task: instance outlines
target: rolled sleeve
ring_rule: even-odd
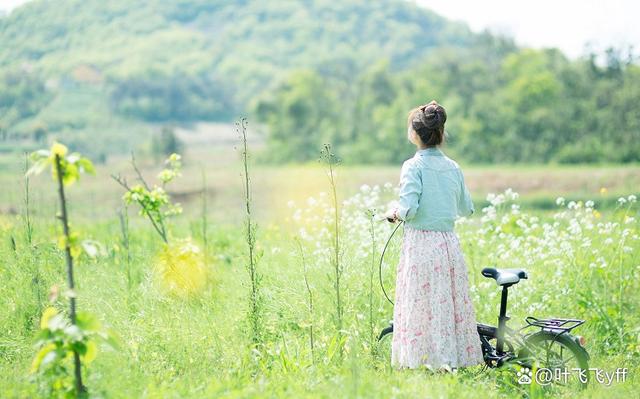
[[[459,175],[461,188],[460,193],[458,207],[458,214],[465,217],[472,215],[475,211],[473,203],[469,192],[465,183],[464,176],[461,170],[459,170]]]
[[[417,211],[422,190],[422,183],[420,173],[420,169],[416,167],[409,161],[408,161],[403,164],[401,173],[400,182],[399,200],[397,210],[397,215],[400,220],[409,220],[413,218]]]

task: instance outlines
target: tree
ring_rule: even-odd
[[[183,149],[184,145],[181,140],[177,136],[173,128],[168,126],[163,126],[159,134],[152,137],[152,146],[151,151],[155,158],[162,158],[175,153],[181,153]]]
[[[343,115],[337,110],[338,104],[337,93],[331,87],[331,82],[311,70],[301,70],[291,74],[287,80],[268,97],[257,102],[254,109],[259,119],[265,123],[269,129],[267,156],[270,160],[281,162],[297,162],[313,159],[322,142],[334,137],[343,128],[342,119]]]

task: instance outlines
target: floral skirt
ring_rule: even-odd
[[[420,230],[405,226],[401,255],[397,271],[394,313],[394,330],[392,342],[392,365],[398,368],[416,368],[426,364],[435,369],[445,366],[454,367],[472,366],[483,363],[480,338],[477,332],[475,311],[469,295],[467,269],[457,235],[453,232],[447,232]]]

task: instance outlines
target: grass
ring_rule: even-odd
[[[317,267],[311,270],[309,278],[321,294],[315,306],[318,310],[316,351],[319,361],[312,363],[306,341],[303,322],[307,310],[302,272],[295,267],[288,251],[287,234],[273,226],[265,228],[261,239],[267,248],[262,264],[268,272],[263,283],[267,298],[267,348],[259,353],[250,351],[244,322],[246,277],[242,270],[242,231],[234,227],[218,227],[210,238],[215,284],[199,297],[184,301],[165,295],[150,279],[150,260],[158,248],[157,238],[147,228],[131,231],[133,258],[131,264],[135,285],[129,289],[126,267],[114,252],[98,262],[82,261],[77,268],[79,306],[94,313],[119,334],[124,343],[122,351],[103,350],[86,374],[86,384],[92,394],[110,397],[286,397],[310,395],[316,397],[412,397],[421,396],[498,398],[527,395],[527,390],[514,384],[513,372],[492,370],[482,375],[472,370],[457,377],[433,375],[426,371],[396,372],[387,365],[388,347],[383,347],[379,356],[373,359],[354,333],[365,333],[369,327],[357,317],[366,307],[368,287],[352,277],[348,284],[351,294],[347,297],[346,328],[350,333],[344,362],[338,364],[328,358],[333,327],[325,313],[332,306],[328,297],[330,284]],[[37,288],[46,292],[51,285],[64,283],[61,253],[36,234],[37,249],[30,253],[22,246],[12,254],[5,238],[0,253],[7,262],[1,273],[0,305],[9,311],[0,315],[3,332],[0,336],[0,371],[4,382],[0,391],[1,397],[34,397],[34,387],[27,379],[27,371],[33,354],[32,339],[43,304],[34,292],[32,271],[35,266],[42,274]],[[594,351],[598,346],[598,335],[587,323],[583,331],[589,340],[595,367],[632,366],[632,373],[638,370],[636,359],[632,364],[624,353],[604,356]],[[608,387],[594,385],[581,397],[632,397],[639,387],[636,377],[629,381]],[[115,220],[93,226],[87,232],[105,243],[117,239],[119,227]],[[385,326],[392,310],[377,295],[375,315],[378,330]],[[495,295],[487,305],[478,307],[483,321],[495,321],[498,304]],[[536,293],[544,295],[545,278],[541,275],[533,280]],[[531,288],[524,285],[513,290],[515,303]],[[564,307],[558,298],[548,298],[547,303],[552,310]],[[575,392],[561,393],[548,397],[575,397]],[[470,266],[472,273],[479,273],[478,266]],[[637,312],[636,297],[630,310]],[[282,248],[279,253],[267,249]]]
[[[621,192],[632,193],[638,179],[637,167],[615,167],[603,169],[601,180],[593,183],[595,168],[570,167],[560,172],[541,169],[466,168],[466,179],[477,182],[480,176],[489,176],[483,187],[499,187],[495,175],[502,176],[506,185],[518,176],[537,176],[548,180],[583,181],[566,191],[532,188],[517,200],[521,213],[512,213],[511,201],[495,206],[497,218],[481,221],[482,212],[458,226],[479,322],[496,323],[499,293],[495,283],[479,276],[485,265],[526,268],[532,277],[511,289],[509,308],[512,326],[520,325],[524,316],[571,316],[588,320],[578,332],[586,337],[593,366],[610,372],[619,367],[629,367],[628,380],[610,385],[593,384],[584,392],[517,385],[514,370],[462,370],[458,375],[441,375],[422,370],[399,372],[389,367],[389,340],[371,352],[370,321],[376,332],[387,325],[393,311],[377,287],[370,297],[371,250],[379,252],[391,226],[371,223],[365,209],[381,206],[394,196],[391,190],[360,189],[361,184],[395,182],[398,168],[342,166],[337,171],[339,198],[350,200],[342,205],[341,236],[344,265],[342,280],[344,355],[340,360],[333,317],[334,302],[329,236],[323,234],[332,224],[328,195],[317,195],[330,190],[322,166],[252,168],[253,195],[258,223],[256,250],[263,254],[260,262],[264,308],[264,345],[253,349],[246,325],[248,275],[244,269],[246,262],[245,230],[236,216],[243,214],[241,180],[233,158],[227,168],[206,164],[208,201],[207,257],[214,280],[200,294],[185,298],[170,295],[154,279],[154,263],[162,244],[146,221],[130,209],[126,255],[118,213],[121,191],[108,179],[108,173],[129,170],[125,160],[116,160],[68,191],[73,229],[104,244],[107,252],[96,260],[81,256],[75,267],[79,307],[94,314],[121,337],[121,350],[103,347],[83,376],[91,395],[116,398],[199,397],[419,397],[486,398],[541,397],[575,398],[635,397],[640,389],[638,352],[640,247],[637,203],[624,217],[625,208],[611,204],[598,217],[591,211],[555,207],[553,212],[532,207],[538,197],[554,203],[556,196],[596,201],[596,208]],[[47,196],[49,177],[30,180],[33,247],[29,246],[22,212],[21,159],[15,159],[16,167],[0,174],[4,189],[0,199],[0,260],[0,306],[7,311],[0,313],[0,398],[37,397],[36,387],[27,374],[34,354],[34,336],[51,287],[65,287],[64,256],[51,239],[56,228],[54,197]],[[177,193],[183,193],[184,219],[173,224],[176,236],[191,236],[202,244],[201,177],[198,153],[187,158]],[[384,283],[392,289],[399,239],[393,241],[384,268]],[[309,342],[309,292],[313,292],[313,354]],[[296,238],[301,228],[307,233],[300,238],[306,264],[302,266]],[[141,161],[142,172],[153,177],[156,169]],[[608,192],[600,197],[599,182],[607,183]],[[217,162],[224,164],[231,158],[222,151]],[[62,311],[67,305],[59,300],[53,304]],[[482,196],[482,188],[471,189]]]

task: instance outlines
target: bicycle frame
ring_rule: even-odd
[[[507,327],[507,321],[511,319],[506,315],[508,299],[508,287],[513,284],[505,284],[502,289],[500,308],[497,328],[489,325],[478,323],[478,330],[486,363],[490,364],[491,361],[495,361],[497,366],[501,365],[506,361],[515,357],[515,354],[511,352],[505,352],[504,348],[505,344],[505,335],[507,335],[515,340],[517,345],[521,346],[524,345],[524,338],[520,333]],[[495,351],[487,338],[487,336],[496,336],[496,344]],[[510,344],[514,350],[513,344]]]
[[[524,318],[527,324],[517,330],[513,330],[507,326],[507,321],[511,319],[506,315],[508,299],[508,289],[512,284],[505,284],[502,289],[500,308],[497,327],[489,325],[478,323],[477,327],[480,337],[486,362],[495,361],[497,366],[501,366],[506,361],[517,358],[517,354],[514,352],[516,347],[528,347],[527,338],[538,331],[525,334],[520,333],[524,330],[533,327],[537,327],[541,330],[556,333],[555,337],[565,334],[570,334],[571,331],[584,323],[585,320],[556,318],[546,319],[541,319],[531,316]],[[496,345],[494,349],[486,337],[495,337],[496,339]],[[505,342],[510,346],[511,351],[505,351]],[[508,336],[509,342],[504,338]]]
[[[506,314],[507,303],[508,293],[508,289],[509,285],[505,285],[502,290],[500,310],[498,321],[497,339],[496,346],[496,351],[498,355],[504,354],[504,338],[506,327],[506,323],[510,318]]]

